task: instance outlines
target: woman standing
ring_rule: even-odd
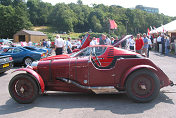
[[[169,37],[167,35],[165,38],[165,55],[169,55],[168,54],[170,50],[170,44]]]

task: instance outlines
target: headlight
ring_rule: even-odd
[[[39,61],[34,61],[36,62],[32,62],[31,67],[34,69],[32,70],[37,70],[37,68]]]

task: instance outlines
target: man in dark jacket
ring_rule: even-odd
[[[164,36],[163,34],[161,38],[162,50],[162,54],[165,54],[165,41]]]

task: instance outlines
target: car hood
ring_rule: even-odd
[[[68,54],[63,54],[61,55],[52,56],[45,58],[44,58],[39,61],[44,61],[58,59],[63,59],[70,58],[70,55]]]
[[[126,36],[117,42],[113,45],[115,47],[119,45],[124,41],[130,38],[132,35],[126,35]]]
[[[87,45],[88,47],[91,41],[90,36],[90,34],[86,34],[84,37],[83,41],[82,39],[81,48],[79,49],[83,49],[87,47]]]

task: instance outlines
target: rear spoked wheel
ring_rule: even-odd
[[[148,102],[154,99],[158,96],[160,89],[160,83],[157,76],[156,75],[156,74],[149,70],[143,69],[138,71],[137,71],[131,74],[128,78],[126,82],[126,90],[127,94],[130,98],[136,102]]]

